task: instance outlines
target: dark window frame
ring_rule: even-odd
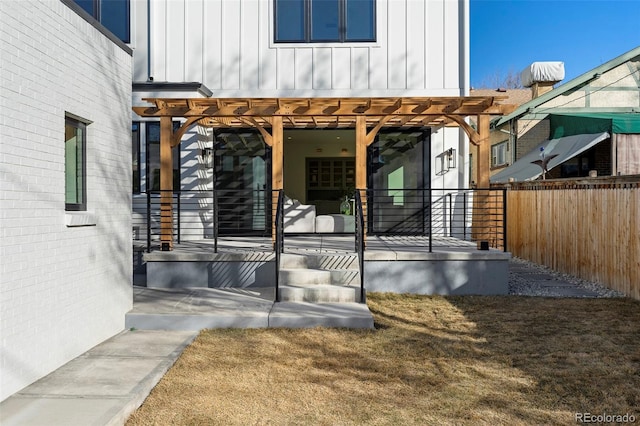
[[[373,36],[370,38],[348,38],[347,20],[348,0],[338,0],[338,15],[339,19],[338,26],[338,38],[334,39],[314,39],[312,35],[312,27],[313,23],[312,10],[312,3],[316,0],[302,0],[303,4],[303,29],[304,35],[303,39],[279,39],[278,34],[279,23],[278,18],[278,4],[279,0],[273,0],[273,8],[274,12],[273,16],[274,32],[273,30],[274,43],[371,43],[377,41],[377,13],[376,0],[369,0],[372,8],[372,17],[371,28]]]
[[[139,124],[145,123],[145,136],[144,140],[145,146],[145,192],[158,192],[160,189],[160,179],[158,174],[157,185],[155,189],[154,187],[157,180],[152,178],[151,158],[151,144],[149,136],[151,132],[149,130],[149,126],[156,126],[160,127],[160,121],[146,121]],[[181,150],[182,144],[178,144],[174,149],[173,158],[174,164],[178,169],[174,168],[173,181],[173,188],[174,192],[179,192],[181,188],[181,167],[182,169]],[[173,129],[174,132],[178,130],[182,123],[179,121],[172,121]],[[159,158],[159,148],[160,142],[158,139],[158,160]]]
[[[104,23],[102,17],[102,7],[103,3],[112,4],[110,0],[87,0],[83,1],[79,0],[73,0],[76,4],[117,37],[124,43],[131,43],[131,4],[130,0],[119,0],[126,3],[125,13],[126,11],[126,37],[121,37],[121,34],[117,34],[112,28]],[[86,6],[91,3],[90,9]]]
[[[508,139],[495,144],[491,146],[491,168],[497,168],[504,167],[509,165],[509,160],[508,155],[510,146]],[[502,162],[499,161],[499,156],[497,155],[497,151],[503,149],[504,149],[503,156],[504,157]]]
[[[87,183],[86,162],[87,130],[86,132],[87,123],[71,117],[67,116],[65,118],[65,211],[87,211]],[[80,160],[78,163],[77,156],[75,165],[76,169],[76,173],[80,169],[80,176],[75,175],[76,179],[79,177],[81,182],[81,187],[80,192],[75,194],[81,198],[80,202],[75,202],[73,203],[67,202],[67,188],[66,184],[67,176],[67,170],[68,165],[66,159],[66,153],[67,145],[66,133],[67,125],[81,131],[82,144],[80,151],[81,156]],[[77,167],[79,162],[81,167]]]

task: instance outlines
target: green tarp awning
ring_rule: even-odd
[[[613,133],[634,134],[640,134],[640,113],[577,113],[575,114],[549,114],[551,134],[552,139],[581,134],[589,134],[605,132]]]

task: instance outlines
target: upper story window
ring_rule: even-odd
[[[79,6],[92,16],[121,40],[125,43],[130,43],[130,7],[129,0],[74,0]]]
[[[326,42],[372,42],[376,40],[375,25],[375,0],[274,0],[275,12],[275,42],[321,43]]]

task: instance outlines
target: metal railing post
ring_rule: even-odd
[[[181,194],[179,190],[175,195],[177,199],[177,243],[180,244],[181,240]]]
[[[467,191],[463,192],[463,240],[466,241],[466,234],[467,234],[466,230],[467,210]]]
[[[453,211],[452,194],[450,193],[448,194],[449,198],[449,236],[453,238],[453,217],[454,219]]]
[[[277,190],[278,195],[276,207],[275,226],[275,230],[276,236],[274,244],[275,264],[275,293],[274,302],[280,302],[279,287],[280,269],[281,255],[284,251],[283,232],[284,220],[283,216],[284,212],[284,199],[282,190]]]
[[[356,190],[355,221],[355,238],[356,246],[355,248],[358,255],[360,278],[360,303],[366,303],[366,294],[364,286],[364,252],[365,248],[364,233],[364,222],[362,200],[360,190]]]
[[[429,253],[432,253],[433,243],[433,225],[432,227],[433,203],[432,205],[433,198],[432,189],[430,188],[428,189],[429,197],[429,218],[428,222],[429,228]]]
[[[504,252],[508,252],[507,245],[507,189],[503,187],[502,193],[503,191],[503,244]]]
[[[151,194],[150,190],[147,189],[147,200],[146,213],[147,235],[147,252],[150,253],[151,251]]]
[[[214,253],[218,253],[218,244],[219,222],[219,217],[218,200],[215,182],[215,179],[212,189],[212,212],[213,226],[214,248]]]

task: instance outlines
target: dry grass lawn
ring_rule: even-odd
[[[342,424],[421,425],[467,424],[575,424],[575,413],[608,414],[632,414],[640,423],[640,302],[627,299],[554,299],[515,297],[434,297],[376,294],[367,299],[376,321],[376,331],[357,331],[334,329],[308,329],[214,330],[201,332],[126,425],[186,424],[190,425],[307,424],[334,425]]]

